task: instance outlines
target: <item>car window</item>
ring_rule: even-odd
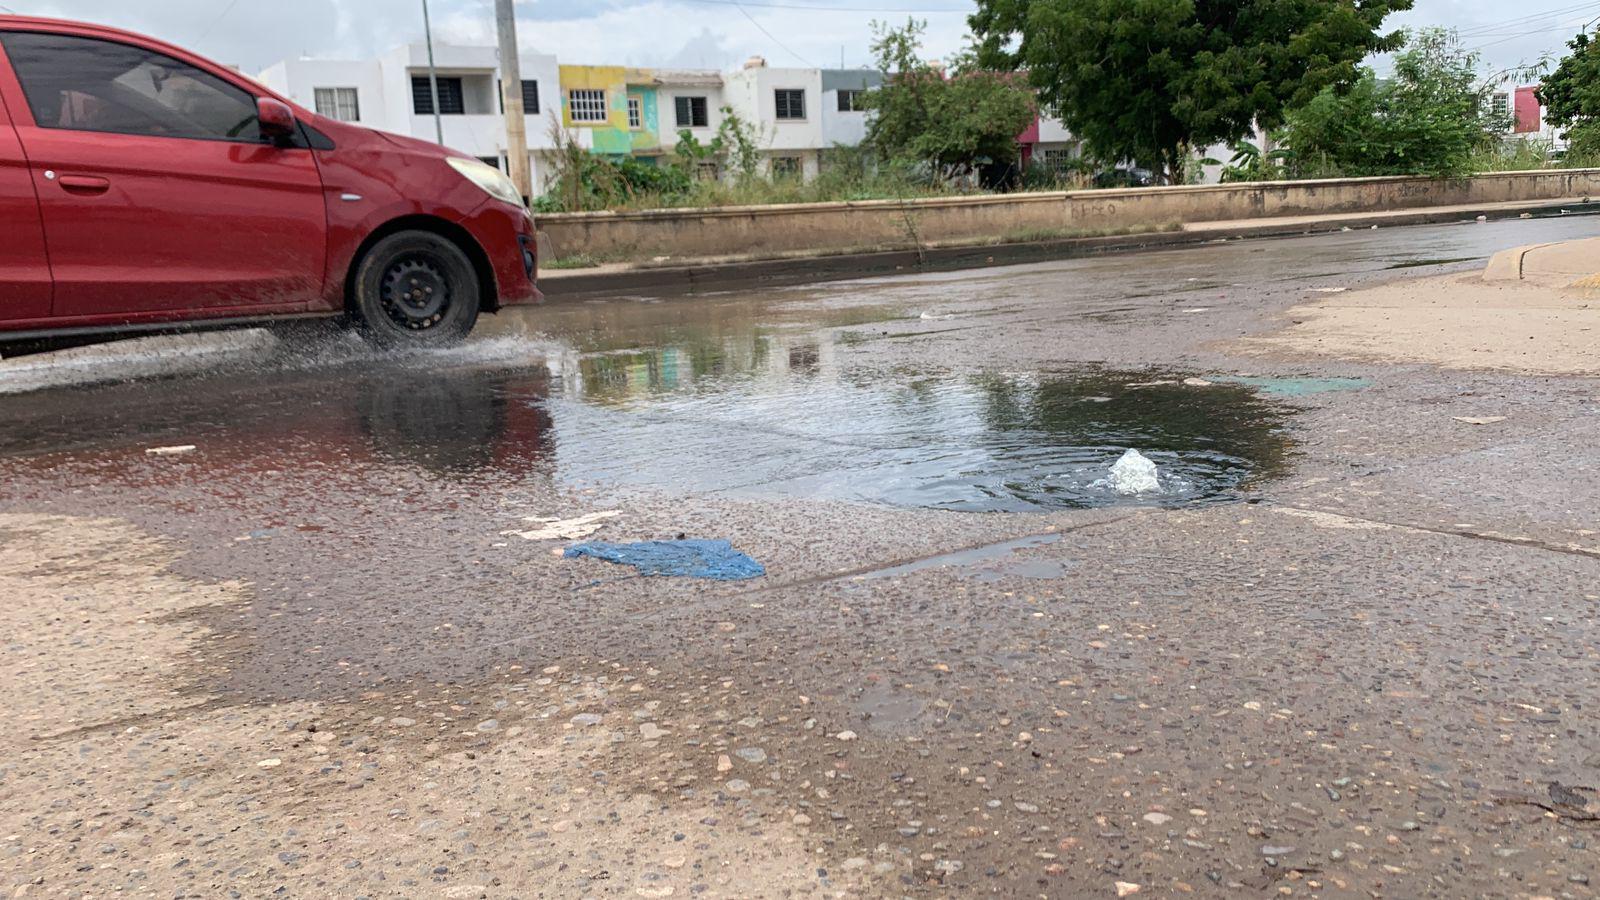
[[[252,142],[262,141],[254,96],[204,71],[160,53],[117,42],[57,34],[29,32],[3,32],[0,38],[39,127],[152,136]]]

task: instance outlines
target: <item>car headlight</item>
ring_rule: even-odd
[[[478,160],[453,157],[447,157],[446,162],[459,173],[494,198],[519,206],[524,206],[524,201],[511,179],[498,169]]]

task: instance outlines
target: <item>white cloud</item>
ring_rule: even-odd
[[[850,67],[869,63],[870,23],[874,18],[902,21],[905,14],[744,6],[754,23],[736,5],[679,0],[518,0],[519,32],[523,44],[574,63],[733,67],[751,55],[765,56],[772,65],[838,65],[842,56]],[[422,36],[420,0],[241,0],[224,0],[3,0],[17,12],[97,21],[146,32],[254,72],[285,56],[366,57]],[[1503,68],[1561,50],[1579,25],[1600,13],[1600,4],[1568,0],[1541,0],[1532,7],[1487,0],[1419,0],[1418,7],[1391,20],[1395,25],[1445,25],[1463,29],[1469,46],[1481,46],[1487,66]],[[438,40],[492,42],[493,0],[430,0]],[[946,57],[963,46],[966,23],[963,14],[918,14],[929,21],[926,55]],[[749,0],[759,2],[842,7],[971,9],[960,0]]]

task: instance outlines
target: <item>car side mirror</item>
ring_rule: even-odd
[[[272,98],[262,97],[257,100],[258,119],[260,132],[263,138],[277,144],[281,145],[291,140],[297,132],[295,114],[285,103]]]

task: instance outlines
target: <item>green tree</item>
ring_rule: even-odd
[[[910,19],[902,29],[875,23],[873,49],[885,83],[865,95],[865,106],[875,112],[868,127],[867,142],[882,158],[928,161],[944,168],[970,169],[983,160],[1008,161],[1017,155],[1017,137],[1033,120],[1038,110],[1031,87],[1016,73],[981,70],[971,54],[957,56],[948,72],[918,56],[925,23]]]
[[[1289,115],[1286,144],[1293,149],[1301,175],[1334,174],[1353,176],[1400,174],[1451,176],[1468,172],[1475,153],[1499,141],[1509,122],[1491,112],[1490,86],[1478,80],[1479,56],[1463,48],[1456,32],[1429,28],[1410,36],[1407,48],[1395,56],[1393,77],[1381,80],[1371,69],[1364,69],[1358,81],[1347,90],[1325,89],[1312,101]]]
[[[1221,165],[1220,181],[1224,183],[1281,180],[1284,176],[1283,168],[1285,161],[1292,160],[1294,155],[1290,149],[1281,147],[1264,153],[1261,147],[1251,141],[1242,139],[1231,144],[1232,155],[1226,164],[1210,158],[1200,160],[1201,165]],[[1280,132],[1276,132],[1269,137],[1273,142],[1281,143],[1285,136]]]
[[[1595,37],[1580,32],[1568,45],[1570,52],[1544,81],[1536,93],[1545,108],[1545,120],[1554,126],[1566,129],[1565,136],[1570,142],[1569,157],[1581,157],[1588,161],[1600,161],[1600,31]]]
[[[703,162],[714,162],[719,167],[727,167],[740,178],[754,177],[759,160],[759,152],[754,127],[737,114],[729,105],[720,108],[721,118],[717,133],[709,142],[702,143],[687,129],[681,130],[675,153],[680,168],[689,169]]]
[[[1285,110],[1312,100],[1324,87],[1354,81],[1358,63],[1369,53],[1399,48],[1401,34],[1379,32],[1389,13],[1410,8],[1414,0],[978,0],[978,10],[969,20],[978,41],[978,62],[993,68],[1026,69],[1043,103],[1083,140],[1089,153],[1104,160],[1135,160],[1165,171],[1171,182],[1181,182],[1188,148],[1239,139],[1256,124],[1272,129],[1283,122]]]

